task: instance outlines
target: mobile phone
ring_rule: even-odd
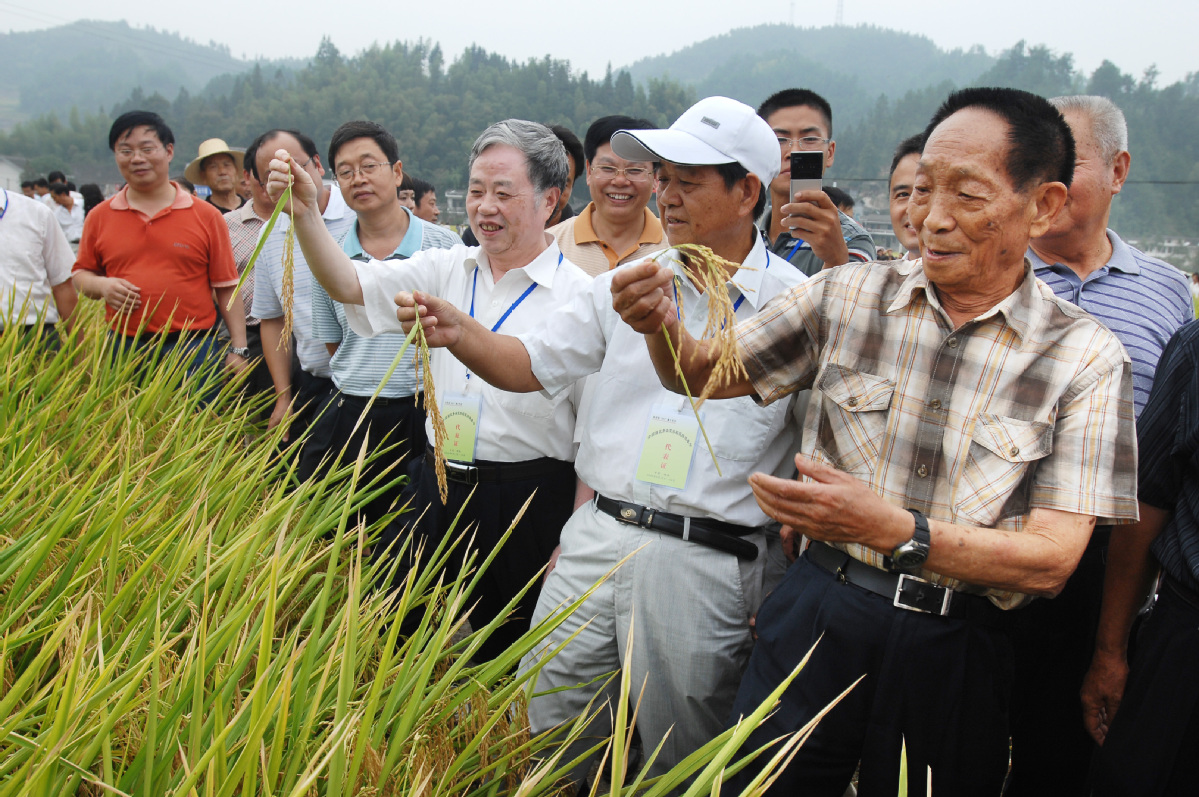
[[[825,157],[825,152],[819,151],[791,151],[790,156],[790,192],[792,198],[800,191],[821,189]]]

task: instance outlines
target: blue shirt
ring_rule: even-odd
[[[365,397],[373,395],[394,361],[406,338],[403,333],[385,333],[370,339],[360,336],[350,328],[343,305],[331,299],[323,287],[314,281],[312,295],[312,322],[315,337],[322,342],[340,344],[330,361],[331,376],[338,389],[347,394]],[[406,260],[418,251],[435,248],[448,249],[462,242],[457,235],[444,228],[424,222],[405,208],[409,221],[407,232],[394,252],[384,260]],[[412,396],[421,389],[417,373],[417,348],[410,346],[404,358],[379,394],[386,399]],[[361,248],[355,222],[339,240],[343,250],[352,260],[370,262],[373,258]]]
[[[1139,450],[1138,497],[1141,502],[1172,512],[1169,519],[1150,549],[1168,574],[1193,590],[1199,590],[1199,321],[1184,326],[1170,341],[1161,359],[1156,382],[1144,412],[1138,422],[1138,446]]]
[[[1037,276],[1047,284],[1056,295],[1084,309],[1110,329],[1123,344],[1132,362],[1135,413],[1140,416],[1149,396],[1158,362],[1167,343],[1176,330],[1194,318],[1194,308],[1185,276],[1174,266],[1149,256],[1130,246],[1109,229],[1107,233],[1113,249],[1110,261],[1083,280],[1067,266],[1061,263],[1047,264],[1030,247],[1027,254]]]

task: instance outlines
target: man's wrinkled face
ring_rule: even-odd
[[[621,226],[640,222],[653,190],[653,165],[648,162],[628,161],[614,154],[609,143],[598,147],[592,160],[586,167],[586,182],[596,207],[594,212],[612,224]]]
[[[258,174],[265,180],[270,171],[270,163],[278,149],[283,149],[287,151],[295,163],[300,165],[309,174],[319,191],[323,185],[324,169],[318,155],[309,156],[295,137],[287,133],[280,133],[273,138],[260,144],[256,159],[256,166]]]
[[[201,165],[201,171],[208,186],[215,192],[227,193],[236,190],[238,179],[236,163],[231,154],[219,153],[205,158]]]
[[[663,161],[656,170],[657,200],[661,221],[671,245],[692,244],[708,245],[726,236],[739,225],[739,193],[727,187],[723,178],[714,166],[687,166]]]
[[[489,147],[476,158],[472,166],[466,204],[467,214],[471,228],[483,249],[491,256],[532,248],[544,237],[544,226],[558,204],[559,192],[552,188],[538,195],[529,177],[527,160],[524,154],[511,146],[497,144]]]
[[[1017,192],[1006,169],[1009,124],[998,114],[978,108],[966,108],[951,115],[933,130],[919,161],[908,212],[912,226],[918,234],[926,275],[940,290],[985,295],[1006,282],[1022,267],[1030,236],[1030,227],[1037,210],[1032,188]]]
[[[1066,236],[1079,229],[1091,228],[1096,221],[1107,216],[1112,198],[1121,191],[1128,172],[1129,159],[1127,153],[1117,153],[1109,163],[1093,133],[1091,121],[1085,113],[1068,112],[1063,114],[1072,131],[1075,141],[1075,167],[1065,206],[1056,218],[1046,237]]]

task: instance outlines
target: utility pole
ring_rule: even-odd
[[[838,0],[837,5],[835,19],[835,26],[844,26],[844,0]]]

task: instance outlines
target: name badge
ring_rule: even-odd
[[[699,425],[694,415],[689,412],[685,414],[666,407],[657,406],[650,413],[636,474],[637,480],[648,483],[680,490],[685,488],[699,433]]]
[[[450,393],[441,397],[441,410],[446,429],[446,439],[444,452],[447,459],[462,462],[474,462],[478,428],[482,403],[480,394]]]

